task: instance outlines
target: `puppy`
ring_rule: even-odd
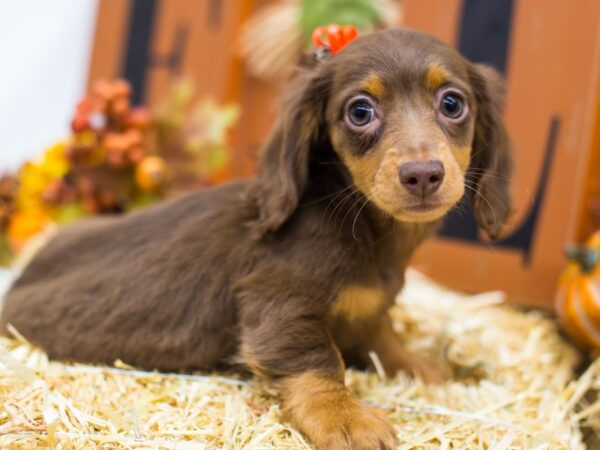
[[[369,351],[376,352],[389,375],[403,368],[436,380],[436,366],[407,351],[393,331],[388,311],[403,283],[403,273],[415,248],[435,231],[444,215],[464,196],[466,187],[472,192],[472,206],[479,225],[492,237],[497,236],[509,213],[507,182],[510,167],[508,141],[501,118],[502,90],[498,76],[490,69],[469,63],[454,50],[431,37],[409,30],[387,30],[360,37],[343,50],[299,76],[263,153],[257,177],[200,192],[122,217],[98,218],[64,229],[34,258],[7,294],[1,324],[10,324],[56,359],[112,364],[117,357],[134,366],[164,370],[210,370],[240,363],[257,375],[271,380],[278,388],[286,417],[322,450],[395,448],[395,431],[381,411],[361,404],[344,386],[344,361],[367,366]]]

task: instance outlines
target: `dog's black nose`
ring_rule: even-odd
[[[438,190],[441,185],[444,178],[445,172],[443,164],[437,160],[422,162],[409,162],[400,166],[399,171],[399,175],[400,181],[406,190],[415,195],[425,197],[432,194]]]

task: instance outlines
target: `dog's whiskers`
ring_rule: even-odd
[[[344,223],[349,215],[364,198],[367,197],[367,202],[369,201],[369,197],[365,194],[357,189],[357,192],[360,192],[360,195],[358,197],[354,202],[348,209],[348,210],[342,219],[340,223],[340,228],[339,226],[338,234],[340,234]]]
[[[363,204],[359,209],[354,219],[352,227],[352,234],[354,239],[358,242],[358,238],[356,237],[355,230],[356,223],[361,212],[367,204],[371,200],[371,196],[367,195],[365,200]]]
[[[325,209],[324,214],[328,210],[331,204],[336,201],[337,198],[349,189],[352,191],[348,193],[343,199],[338,202],[330,212],[327,217],[325,223],[326,224],[335,218],[336,214],[340,211],[344,204],[354,196],[359,190],[356,186],[352,185],[346,188],[340,192],[338,196],[334,197],[329,203]]]
[[[300,204],[299,207],[304,207],[316,204],[320,202],[328,199],[332,197],[335,197],[331,200],[334,201],[336,197],[337,197],[346,191],[352,188],[352,186],[347,186],[344,188],[336,191],[319,198]]]
[[[465,187],[469,189],[477,195],[479,195],[484,202],[488,205],[493,215],[493,224],[495,225],[497,222],[497,217],[496,212],[491,203],[486,197],[477,190],[469,185],[465,182]]]
[[[500,173],[500,172],[483,169],[473,168],[469,168],[467,171],[467,175],[473,175],[484,176],[493,178],[504,181],[508,181],[510,179],[505,175]]]
[[[491,190],[486,193],[489,195],[491,195],[496,202],[505,209],[509,209],[508,206],[502,197],[497,193],[492,190]],[[477,186],[473,186],[472,182],[468,180],[465,180],[465,186],[468,186],[472,191],[476,192],[479,196],[483,197],[483,193],[482,195],[477,189]]]

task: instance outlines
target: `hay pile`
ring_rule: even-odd
[[[412,348],[443,359],[455,373],[455,381],[436,387],[426,386],[401,374],[391,381],[376,373],[347,372],[347,383],[364,401],[385,408],[396,425],[402,449],[583,449],[582,429],[585,425],[592,432],[600,430],[600,404],[595,393],[600,387],[600,360],[596,360],[577,380],[572,373],[578,360],[576,353],[560,339],[553,323],[536,312],[523,313],[502,304],[502,294],[492,293],[468,297],[441,288],[412,271],[405,289],[393,313],[398,329],[406,338]],[[279,406],[269,387],[255,380],[243,380],[233,375],[170,375],[135,371],[119,363],[111,368],[49,362],[45,354],[18,337],[0,341],[0,448],[30,448],[52,446],[63,449],[95,448],[164,449],[283,449],[312,448],[304,438],[281,419]]]

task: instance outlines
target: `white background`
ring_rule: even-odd
[[[77,101],[85,91],[87,72],[93,36],[97,0],[0,0],[0,173],[10,169],[16,169],[25,159],[38,154],[55,141],[67,135],[69,131],[69,122]]]

